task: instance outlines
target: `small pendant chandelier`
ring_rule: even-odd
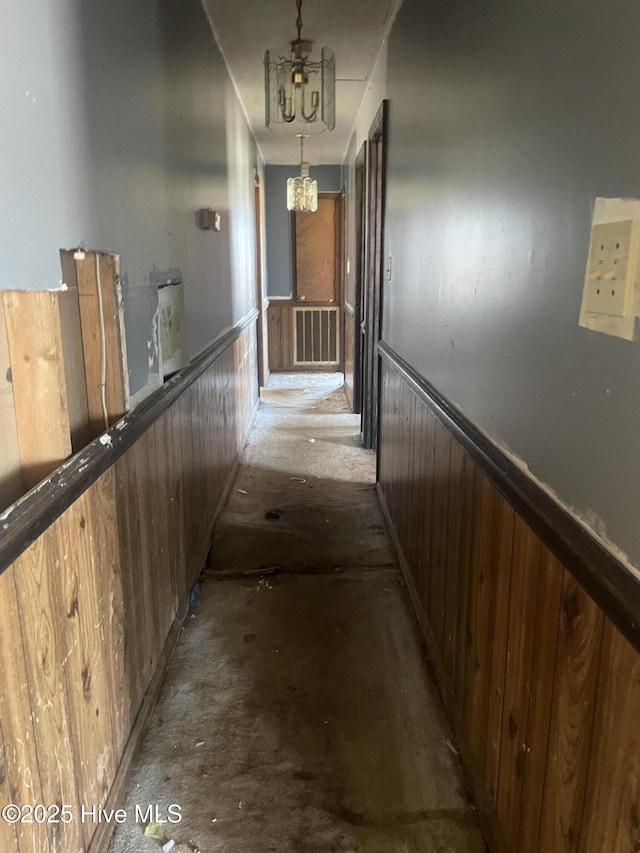
[[[266,126],[273,130],[284,130],[294,133],[317,133],[335,129],[335,60],[333,52],[324,46],[321,50],[320,59],[310,59],[313,42],[302,38],[302,0],[296,0],[297,12],[297,38],[290,42],[290,47],[266,51],[264,60],[265,74]]]
[[[302,212],[316,212],[318,207],[318,194],[317,181],[313,180],[309,175],[309,164],[304,161],[303,147],[305,134],[299,134],[301,150],[300,176],[287,179],[287,209],[291,211]]]

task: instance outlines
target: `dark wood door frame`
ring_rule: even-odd
[[[256,255],[255,259],[256,271],[256,307],[259,313],[257,320],[257,359],[259,387],[264,387],[268,378],[268,364],[267,349],[265,337],[266,316],[265,299],[263,279],[262,250],[263,243],[262,188],[260,177],[256,171],[254,189],[255,246]]]
[[[363,375],[361,433],[363,446],[370,449],[377,447],[379,408],[379,364],[378,343],[381,337],[382,327],[384,216],[384,205],[388,112],[388,101],[383,101],[369,132],[366,163],[367,202],[365,236],[365,252],[366,264],[363,279]]]
[[[355,162],[355,268],[354,273],[355,289],[353,310],[354,318],[354,342],[353,411],[359,415],[362,411],[362,406],[364,379],[364,311],[363,304],[367,249],[366,211],[367,199],[366,165],[367,149],[366,140],[362,145]]]

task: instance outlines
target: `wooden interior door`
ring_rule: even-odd
[[[337,246],[337,206],[339,202],[339,194],[319,194],[317,211],[313,213],[305,213],[297,212],[293,214],[294,297],[298,302],[335,303],[337,298],[337,266],[336,262]]]

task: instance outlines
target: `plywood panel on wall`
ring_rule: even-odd
[[[491,851],[575,853],[632,853],[640,843],[640,737],[637,732],[640,715],[640,655],[632,649],[588,595],[433,413],[428,397],[418,393],[389,359],[383,358],[379,458],[379,489],[445,703],[450,713]]]
[[[103,252],[62,252],[63,266],[70,267],[72,262],[76,270],[68,272],[74,274],[78,289],[86,388],[91,436],[95,437],[122,417],[129,407],[128,375],[118,256]]]
[[[78,365],[83,365],[77,307],[77,291],[70,289],[52,292],[2,291],[7,336],[23,484],[28,490],[53,471],[73,452],[88,442],[87,424],[88,420],[86,393],[79,377]]]

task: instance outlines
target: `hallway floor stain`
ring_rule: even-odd
[[[349,413],[339,375],[274,375],[262,403],[229,500],[216,526],[211,557],[197,610],[186,623],[128,787],[125,806],[130,816],[137,805],[181,806],[182,822],[163,826],[166,836],[176,842],[175,853],[197,849],[205,853],[481,853],[486,849],[464,790],[458,758],[451,750],[451,735],[428,665],[375,493],[375,456],[358,446],[359,419]],[[130,820],[116,829],[110,853],[158,853],[159,843],[142,835],[143,827]],[[278,518],[266,518],[269,509],[282,510]]]

